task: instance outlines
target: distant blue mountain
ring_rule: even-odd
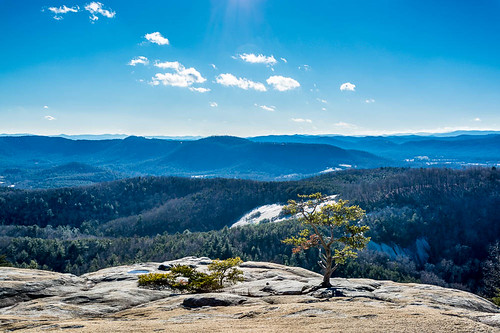
[[[157,139],[148,139],[141,137],[128,137],[124,139],[100,140],[72,140],[60,137],[22,136],[20,137],[0,137],[0,176],[5,177],[4,185],[14,184],[18,187],[45,187],[51,184],[41,184],[44,175],[48,180],[56,178],[58,171],[67,181],[74,174],[80,183],[86,175],[89,181],[94,180],[97,173],[99,179],[111,179],[122,176],[151,175],[169,175],[201,177],[221,177],[274,180],[285,179],[296,179],[319,173],[323,171],[350,168],[369,168],[395,164],[394,162],[367,152],[350,149],[344,149],[327,144],[255,142],[247,139],[227,136],[181,141]]]
[[[474,133],[474,135],[434,136],[403,135],[399,136],[367,136],[363,137],[343,136],[282,135],[245,138],[218,136],[192,140],[149,139],[142,137],[132,136],[121,139],[89,140],[78,140],[59,137],[31,136],[0,136],[0,186],[35,187],[67,186],[140,175],[170,175],[192,177],[222,177],[267,180],[297,179],[323,172],[351,168],[371,168],[383,166],[436,167],[452,167],[459,168],[474,165],[500,166],[500,134],[486,134]]]
[[[74,135],[61,134],[57,135],[52,135],[49,137],[59,137],[74,140],[102,140],[119,139],[123,139],[130,136],[126,134],[84,134]],[[145,138],[154,139],[177,140],[183,141],[188,140],[197,140],[203,138],[202,136],[162,136],[144,136]],[[0,132],[0,137],[11,136],[11,137],[28,136],[36,136],[36,135],[24,133],[25,134],[1,134]]]
[[[476,163],[498,163],[500,159],[500,134],[481,134],[477,132],[473,135],[441,136],[419,136],[415,135],[397,136],[370,136],[360,137],[338,136],[308,136],[300,135],[264,136],[249,138],[255,142],[296,143],[319,144],[327,144],[346,149],[353,149],[366,151],[384,158],[400,162],[417,157],[427,157],[437,163],[441,160],[445,161],[453,160],[461,165]]]

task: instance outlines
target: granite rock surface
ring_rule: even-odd
[[[196,294],[180,294],[168,289],[158,290],[139,287],[137,281],[138,275],[150,272],[162,272],[175,264],[187,264],[204,272],[211,260],[207,258],[188,257],[177,260],[161,263],[144,263],[109,268],[79,276],[45,271],[11,268],[0,268],[0,330],[46,331],[59,330],[82,332],[96,332],[106,329],[125,332],[137,325],[135,331],[179,331],[201,330],[217,332],[244,331],[243,322],[264,332],[284,331],[307,325],[312,329],[321,324],[335,326],[344,331],[372,331],[441,331],[467,331],[472,328],[478,332],[500,332],[500,309],[490,302],[476,295],[462,291],[423,284],[407,284],[366,279],[332,278],[332,288],[317,288],[322,279],[321,275],[304,269],[263,262],[245,262],[240,267],[244,274],[244,281],[227,287],[219,293]]]

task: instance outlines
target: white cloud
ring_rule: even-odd
[[[349,82],[347,82],[342,84],[341,83],[340,90],[343,91],[355,91],[355,87],[357,86]]]
[[[45,119],[50,121],[55,120],[56,120],[56,118],[49,115],[48,115],[44,117]]]
[[[172,62],[168,62],[157,62],[153,65],[156,67],[163,69],[173,69],[177,71],[181,70],[181,68],[183,68],[182,64],[176,61]]]
[[[178,62],[157,62],[154,66],[164,69],[172,69],[175,73],[158,73],[151,79],[153,80],[149,83],[155,86],[161,84],[168,86],[185,87],[189,87],[195,83],[202,83],[206,81],[206,80],[196,69],[192,68],[186,68]],[[192,89],[199,89],[194,91],[202,92],[199,90],[205,88],[194,88]]]
[[[324,107],[323,106],[322,111],[326,111],[328,110]]]
[[[327,104],[328,102],[324,99],[316,98],[316,100],[322,103]]]
[[[128,64],[128,65],[132,66],[136,66],[138,64],[148,65],[149,63],[149,59],[143,56],[139,56],[131,60]]]
[[[213,69],[217,69],[216,65],[215,64],[211,64],[211,65]]]
[[[210,107],[218,107],[218,104],[215,102],[211,102],[209,103]]]
[[[155,32],[144,35],[146,36],[143,37],[150,42],[153,43],[160,45],[169,45],[169,41],[168,39],[163,37],[159,32]]]
[[[339,123],[335,123],[334,126],[347,129],[355,129],[359,127],[357,126],[356,125],[344,122],[337,122]]]
[[[259,55],[253,54],[249,54],[246,53],[238,55],[238,57],[246,62],[251,63],[258,63],[262,64],[271,65],[271,66],[277,63],[277,62],[273,55],[269,56],[265,56],[262,54],[257,54]]]
[[[112,18],[116,16],[116,12],[106,9],[103,8],[103,4],[99,2],[92,2],[83,7],[90,13],[90,17],[91,21],[97,21],[99,18],[98,14],[108,18]]]
[[[212,90],[208,88],[198,87],[189,87],[189,91],[190,90],[195,92],[204,93],[211,91]]]
[[[274,106],[270,106],[262,105],[254,104],[255,106],[260,108],[266,111],[274,112],[276,109],[276,107]]]
[[[289,90],[294,89],[300,86],[299,82],[293,79],[288,77],[278,76],[271,76],[266,80],[267,84],[273,86],[275,90],[281,91],[285,91]]]
[[[64,5],[60,7],[50,7],[47,9],[55,14],[64,14],[70,12],[78,12],[79,8],[78,6],[72,7],[68,7]]]
[[[239,78],[229,73],[224,73],[216,77],[216,82],[224,86],[232,86],[240,88],[245,90],[252,89],[259,91],[268,91],[263,83],[257,82],[252,81],[245,78]]]
[[[53,18],[57,20],[59,20],[63,19],[63,16],[60,14],[65,14],[71,12],[75,13],[79,11],[81,9],[77,6],[72,7],[68,7],[65,5],[58,7],[49,7],[48,10],[55,14]]]
[[[166,86],[187,87],[194,83],[194,81],[191,77],[180,75],[176,73],[157,73],[152,79],[151,84],[155,86],[161,84],[165,85]]]
[[[44,108],[42,109],[48,109],[50,107],[46,105],[42,107]]]
[[[483,121],[479,118],[475,118],[474,121],[479,122]]]
[[[312,120],[310,119],[295,118],[291,118],[292,121],[300,123],[312,123]]]
[[[366,99],[365,102],[366,103],[368,104],[375,103],[375,100],[373,99]]]
[[[287,59],[282,57],[280,59],[285,63],[287,63]]]
[[[297,69],[307,71],[311,70],[311,67],[309,65],[305,64],[297,67],[299,68]]]

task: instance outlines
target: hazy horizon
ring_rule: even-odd
[[[452,130],[454,131],[437,132],[401,132],[376,134],[352,135],[333,133],[321,133],[317,134],[299,133],[287,133],[269,134],[250,136],[243,136],[224,134],[200,135],[165,135],[167,134],[149,135],[132,134],[122,133],[95,133],[97,134],[87,133],[69,134],[65,133],[51,134],[23,133],[0,133],[0,136],[37,136],[60,137],[76,138],[85,137],[94,137],[97,139],[108,138],[124,138],[133,136],[149,138],[182,139],[193,140],[210,137],[225,136],[231,136],[243,138],[250,138],[264,136],[319,136],[333,136],[360,137],[380,136],[378,137],[403,136],[437,136],[442,136],[471,135],[479,135],[500,134],[500,131],[492,130]]]

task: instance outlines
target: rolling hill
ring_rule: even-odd
[[[112,140],[71,140],[63,138],[32,136],[20,137],[0,137],[0,175],[6,179],[5,184],[23,188],[44,187],[56,187],[62,185],[81,185],[83,180],[88,183],[140,175],[166,175],[196,177],[226,177],[267,180],[288,179],[296,179],[319,173],[328,169],[341,169],[342,165],[363,168],[377,167],[392,164],[388,160],[363,151],[342,149],[335,146],[320,144],[284,143],[262,143],[234,137],[213,137],[188,141],[177,141],[136,137]],[[66,178],[66,183],[54,182],[52,176],[58,166]],[[95,171],[82,173],[81,168]],[[79,169],[67,166],[80,165]],[[71,177],[75,178],[75,183],[70,182]]]
[[[354,149],[366,151],[393,161],[403,162],[410,166],[426,166],[430,159],[433,165],[463,166],[480,163],[487,164],[500,164],[500,134],[468,134],[458,133],[454,136],[423,136],[413,135],[391,136],[367,136],[361,137],[339,136],[317,136],[299,135],[265,136],[249,138],[256,142],[324,144],[333,145],[344,149]],[[427,157],[423,159],[417,158],[423,156]]]

